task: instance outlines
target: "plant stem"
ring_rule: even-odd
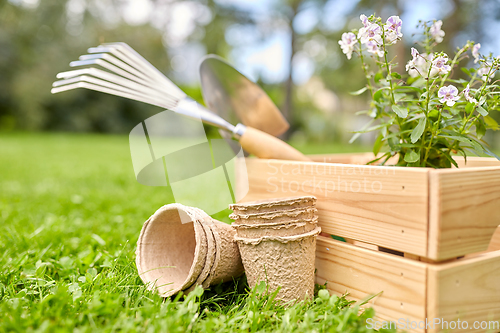
[[[431,129],[431,135],[428,146],[425,151],[425,154],[423,162],[423,166],[425,167],[427,162],[428,154],[431,148],[434,136],[437,136],[439,133],[439,126],[441,118],[441,112],[440,112],[438,117],[437,124],[437,129],[435,134],[432,128]]]
[[[441,111],[439,114],[436,133],[431,129],[431,135],[428,146],[425,150],[425,154],[422,163],[423,167],[426,164],[429,152],[431,148],[434,136],[439,133],[439,128],[441,116]],[[451,63],[451,69],[455,67],[457,63],[460,56],[470,47],[467,43],[466,45],[459,50],[455,55]],[[428,117],[428,107],[430,96],[429,84],[427,87],[427,94],[426,108],[425,113],[430,127],[430,123]],[[441,80],[440,87],[439,85],[438,91],[443,87],[446,81],[449,77],[451,73],[451,70],[449,72],[445,74]],[[427,125],[422,136],[422,142],[424,142],[426,131],[427,133]],[[430,75],[430,71],[432,67],[432,61],[429,70],[428,79]],[[432,84],[434,84],[437,79],[435,79]]]
[[[493,65],[492,65],[489,70],[485,81],[484,82],[480,92],[479,99],[481,98],[487,85],[488,81],[489,78],[493,69]],[[469,115],[467,116],[466,120],[463,125],[460,131],[460,134],[463,134],[464,131],[466,126],[474,113],[475,108],[476,110],[477,104],[471,111]]]
[[[452,69],[455,67],[458,61],[458,58],[469,48],[469,44],[467,44],[459,50],[455,55],[451,63],[451,69]],[[441,79],[441,82],[439,88],[439,89],[443,87],[444,85],[444,84],[449,77],[451,73],[451,70]]]
[[[424,113],[426,120],[426,125],[422,134],[421,139],[421,153],[423,149],[424,151],[425,143],[425,137],[428,130],[428,126],[430,126],[430,122],[428,116],[428,110],[430,99],[431,92],[430,91],[431,86],[430,81],[430,75],[432,68],[432,63],[431,61],[428,71],[426,81],[427,79],[426,86],[426,91],[427,95],[426,97]],[[430,148],[425,149],[425,154],[423,159],[421,162],[421,166],[425,167],[428,154],[428,152]],[[432,128],[431,130],[431,138],[430,142],[432,142],[432,138],[433,136],[432,132]],[[431,83],[434,84],[435,80]]]
[[[367,69],[367,65],[364,60],[364,57],[362,51],[362,45],[360,40],[358,40],[359,48],[359,52],[360,58],[362,65],[363,70],[367,81],[368,88],[370,92],[373,101],[373,99],[374,93],[369,74]]]
[[[387,72],[387,76],[389,79],[390,92],[391,100],[391,107],[396,104],[394,94],[391,71],[389,62],[387,56],[388,53],[386,48],[385,31],[384,27],[382,25],[382,39],[384,55],[384,61]],[[396,120],[398,124],[399,128],[399,131],[402,132],[403,130],[403,126],[401,122],[400,117],[396,115]],[[406,144],[406,141],[402,134],[401,138]]]
[[[389,77],[389,81],[391,96],[391,106],[396,104],[394,94],[392,82],[392,79],[390,67],[387,57],[386,43],[385,38],[385,29],[382,28],[383,34],[382,32],[382,36],[384,55],[384,60],[387,72],[387,76]]]
[[[481,114],[477,114],[471,121],[468,127],[467,126],[467,131],[469,131],[472,126],[473,126],[475,121],[481,116]],[[500,101],[497,101],[494,105],[490,107],[491,110],[495,109],[498,105],[500,102]]]

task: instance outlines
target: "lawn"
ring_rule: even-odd
[[[165,300],[146,290],[136,271],[135,262],[135,246],[142,224],[157,208],[173,201],[170,193],[165,187],[146,187],[136,182],[131,163],[127,136],[3,133],[0,137],[0,331],[81,332],[117,331],[150,332],[186,332],[190,331],[309,332],[370,332],[365,327],[365,320],[373,314],[371,310],[359,315],[357,307],[344,298],[330,297],[323,291],[312,301],[286,308],[273,301],[273,295],[265,295],[263,287],[249,290],[244,277],[205,291],[200,288],[186,297],[179,297]],[[327,145],[297,147],[306,153],[358,151],[364,148]]]

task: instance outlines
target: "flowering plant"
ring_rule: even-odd
[[[402,75],[396,72],[395,58],[389,61],[388,56],[388,48],[401,40],[403,35],[401,31],[402,21],[398,16],[390,16],[384,24],[380,17],[360,15],[363,26],[358,30],[344,33],[339,43],[344,54],[351,60],[353,52],[359,56],[367,82],[365,87],[351,94],[359,95],[367,91],[371,97],[370,108],[366,111],[360,111],[372,118],[365,127],[354,135],[350,142],[355,140],[360,134],[375,131],[379,133],[372,149],[377,158],[368,163],[380,162],[383,166],[392,156],[398,155],[398,166],[445,168],[457,165],[451,155],[460,154],[466,158],[468,152],[472,152],[478,155],[485,154],[499,158],[490,151],[482,139],[487,129],[498,130],[500,125],[488,114],[499,107],[500,99],[497,82],[492,80],[500,65],[500,59],[492,56],[483,56],[479,52],[481,46],[470,41],[456,51],[454,57],[450,60],[447,54],[433,50],[443,39],[445,32],[441,29],[442,21],[420,22],[419,26],[423,29],[422,37],[415,48],[411,48],[412,59],[405,65],[408,74]],[[452,74],[461,62],[472,62],[472,68],[461,68],[465,78],[452,78]],[[470,49],[472,58],[467,55]]]

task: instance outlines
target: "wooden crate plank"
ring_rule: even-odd
[[[362,248],[322,236],[317,238],[316,263],[316,274],[317,284],[327,282],[327,287],[330,292],[339,295],[349,292],[349,297],[358,300],[364,299],[368,296],[384,291],[381,295],[369,302],[374,307],[378,320],[388,321],[392,320],[397,321],[402,318],[412,321],[418,321],[425,320],[426,288],[426,264],[396,256]]]
[[[359,159],[361,157],[366,157],[367,162],[369,157],[374,155],[371,153],[342,153],[340,154],[323,154],[307,155],[312,161],[317,162],[330,163],[353,164],[353,160]]]
[[[373,153],[368,152],[366,153],[354,153],[332,154],[324,154],[308,155],[313,161],[318,162],[333,163],[356,164],[365,164],[370,161],[374,159]],[[494,158],[486,157],[477,157],[473,156],[467,158],[467,163],[465,163],[465,159],[461,156],[454,156],[453,158],[457,163],[460,168],[483,167],[492,166],[496,166],[500,167],[500,161]],[[397,162],[397,158],[392,158],[386,165],[394,164]]]
[[[333,154],[328,154],[308,155],[311,160],[316,162],[331,163],[351,164],[360,165],[364,165],[371,161],[375,159],[375,155],[370,152],[365,153],[355,153]],[[393,165],[397,163],[399,157],[395,156],[386,161],[386,165]],[[380,156],[380,154],[376,156]]]
[[[500,161],[494,158],[486,157],[468,157],[467,159],[467,163],[465,163],[465,159],[461,156],[455,156],[454,159],[457,163],[460,169],[461,168],[482,167],[495,166],[500,167]]]
[[[357,240],[396,250],[421,256],[427,256],[428,198],[428,176],[429,170],[417,168],[390,168],[374,166],[268,160],[246,159],[249,181],[249,192],[243,201],[304,195],[313,195],[318,198],[319,224],[326,233]]]
[[[500,225],[496,230],[490,242],[488,249],[488,251],[493,251],[500,250]]]
[[[459,319],[467,321],[471,328],[475,321],[500,321],[500,251],[494,251],[470,258],[459,259],[449,263],[433,264],[428,264],[428,288],[427,292],[428,306],[428,318],[442,318],[447,321]],[[470,329],[466,332],[485,332],[485,330],[476,330]],[[429,332],[436,332],[440,330],[429,330]]]
[[[429,224],[428,257],[435,260],[444,260],[472,253],[483,251],[487,249],[493,234],[500,222],[500,214],[498,214],[500,205],[500,167],[483,167],[481,168],[469,168],[450,170],[434,170],[430,172]]]

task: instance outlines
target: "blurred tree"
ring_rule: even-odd
[[[164,45],[164,32],[148,22],[132,26],[123,21],[120,2],[81,1],[75,0],[62,1],[48,0],[38,2],[0,0],[0,129],[57,130],[112,132],[127,132],[140,121],[161,110],[156,107],[83,89],[53,96],[50,92],[51,85],[56,79],[54,74],[70,69],[69,62],[86,53],[87,48],[103,42],[123,41],[140,51],[146,58],[162,71],[166,73],[172,70],[167,49]],[[194,95],[200,99],[199,88]]]

